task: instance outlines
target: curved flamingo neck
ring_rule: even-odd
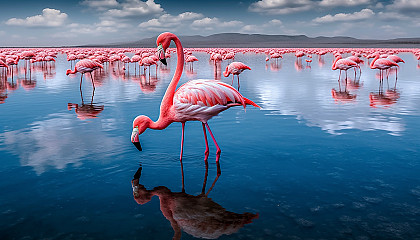
[[[228,72],[228,67],[226,67],[226,69],[223,73],[224,77],[228,77],[230,74],[230,72]]]
[[[332,70],[336,70],[337,69],[336,64],[339,59],[342,59],[342,56],[340,55],[338,56],[337,57],[334,61],[332,66]]]
[[[375,68],[374,66],[374,62],[375,63],[378,58],[379,60],[379,55],[376,55],[373,61],[371,62],[370,67],[371,69]]]
[[[172,40],[173,40],[176,46],[177,52],[177,65],[176,70],[170,84],[169,85],[162,100],[161,109],[162,111],[162,105],[165,104],[173,105],[173,97],[176,90],[177,85],[181,77],[183,71],[184,61],[184,57],[183,48],[180,41],[178,37],[174,36]]]
[[[171,117],[171,112],[170,110],[173,105],[173,100],[177,85],[181,77],[183,71],[184,61],[184,55],[183,48],[179,39],[179,38],[174,35],[173,34],[172,39],[176,45],[177,53],[177,65],[175,73],[166,91],[161,103],[160,110],[160,115],[158,121],[149,126],[157,127],[154,129],[162,129],[167,127],[172,122]]]
[[[70,70],[72,69],[67,70],[67,74],[73,74],[77,73],[77,70],[75,66],[74,70]]]

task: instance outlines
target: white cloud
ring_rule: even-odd
[[[340,13],[333,15],[328,14],[322,17],[315,18],[312,22],[319,23],[339,22],[354,21],[369,19],[376,14],[370,9],[363,9],[359,12],[350,13],[348,14],[344,13]]]
[[[387,9],[395,11],[395,10],[400,11],[409,12],[413,12],[417,11],[417,14],[420,9],[420,1],[418,0],[393,0],[395,1],[391,4],[387,6]]]
[[[127,17],[132,17],[149,15],[158,14],[162,13],[164,11],[160,4],[155,3],[154,0],[148,0],[145,2],[138,0],[128,0],[122,3],[118,6],[122,9],[109,9],[109,10],[105,12],[105,16],[112,17],[122,18]]]
[[[245,33],[273,33],[273,28],[284,30],[284,28],[283,24],[280,20],[276,19],[273,19],[268,22],[260,25],[252,24],[243,26],[240,32]]]
[[[254,12],[272,14],[287,14],[304,11],[310,10],[311,8],[314,4],[309,0],[260,0],[260,1],[252,3],[249,8],[249,11]]]
[[[7,26],[8,25],[18,26],[35,27],[58,27],[64,25],[65,22],[68,16],[66,13],[63,13],[59,10],[47,8],[46,8],[42,10],[42,15],[39,15],[28,17],[24,19],[12,18],[6,21]]]
[[[191,21],[204,17],[203,15],[199,13],[189,12],[185,12],[178,15],[174,16],[170,14],[165,14],[161,16],[158,18],[152,19],[145,22],[140,23],[138,26],[143,29],[145,29],[149,31],[161,31],[165,29],[174,29],[180,27],[181,27],[181,23],[183,25],[189,24]]]
[[[82,5],[86,5],[92,8],[95,8],[99,10],[103,10],[114,7],[116,7],[120,4],[115,0],[83,0],[85,1],[81,2]]]
[[[194,20],[192,24],[191,25],[193,28],[200,29],[212,30],[219,29],[237,27],[241,26],[243,23],[240,21],[222,21],[216,17],[212,18],[206,17],[205,18]]]
[[[379,18],[383,20],[402,20],[404,21],[412,19],[408,16],[397,12],[379,12],[378,15]]]
[[[354,6],[370,4],[373,1],[369,0],[323,0],[318,4],[322,7],[339,7],[350,6]]]

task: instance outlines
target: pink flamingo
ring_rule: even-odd
[[[356,64],[358,65],[357,69],[358,67],[361,75],[361,72],[360,63],[364,63],[365,62],[358,57],[353,55],[354,56],[352,56],[345,58],[353,61],[357,63]],[[354,68],[355,74],[356,77],[356,68]]]
[[[190,55],[186,57],[186,61],[187,63],[191,63],[191,70],[193,70],[193,62],[198,61],[198,60],[195,56],[191,55]]]
[[[372,69],[379,69],[380,71],[380,84],[384,83],[383,82],[383,70],[386,70],[394,66],[399,67],[399,65],[393,61],[390,60],[385,58],[378,58],[381,56],[378,54],[376,54],[374,60],[371,62],[370,67]],[[387,78],[388,80],[388,76],[387,74]]]
[[[205,161],[207,161],[209,153],[209,149],[206,132],[206,127],[212,138],[217,149],[216,162],[219,161],[221,151],[207,122],[214,116],[234,106],[242,106],[245,108],[247,104],[260,107],[252,101],[244,97],[235,89],[229,85],[219,81],[213,80],[193,80],[186,83],[177,89],[176,88],[183,71],[184,61],[184,52],[179,38],[173,33],[166,32],[159,35],[157,39],[158,51],[158,57],[163,64],[166,64],[165,53],[166,49],[169,48],[171,41],[174,41],[177,51],[177,66],[173,77],[166,91],[161,103],[159,119],[154,123],[149,117],[142,115],[136,117],[133,122],[133,128],[131,140],[138,150],[142,151],[138,136],[143,133],[148,128],[160,130],[164,129],[174,122],[180,122],[182,126],[180,161],[182,161],[184,137],[185,122],[190,121],[201,121],[203,130],[206,147],[205,154]]]
[[[95,88],[94,82],[93,79],[92,74],[91,72],[97,69],[103,69],[103,66],[97,62],[89,59],[83,59],[76,63],[74,70],[69,69],[66,71],[66,75],[73,74],[79,72],[81,73],[80,88],[81,89],[83,75],[88,72],[91,76],[91,80],[93,85],[94,90]]]
[[[406,62],[398,56],[394,55],[390,55],[386,58],[388,59],[398,64],[399,63],[401,62],[404,63]],[[398,70],[396,66],[395,70],[396,68],[396,79],[397,81],[397,76]]]
[[[149,77],[150,75],[150,66],[152,65],[156,65],[156,74],[157,72],[157,63],[153,58],[149,57],[144,57],[139,64],[145,67],[149,67]]]
[[[240,87],[239,80],[239,74],[246,70],[246,69],[251,70],[251,68],[243,63],[241,62],[233,62],[227,66],[223,74],[225,76],[223,77],[228,77],[231,73],[232,75],[232,84],[233,86],[234,75],[237,75],[238,79],[238,91]]]
[[[351,68],[359,66],[357,64],[357,63],[349,59],[342,59],[342,56],[340,55],[338,55],[333,63],[332,68],[332,70],[336,70],[339,69],[340,71],[339,80],[340,82],[341,72],[343,70],[345,70],[346,72],[346,79],[347,81],[347,70]]]

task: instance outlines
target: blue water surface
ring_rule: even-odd
[[[118,65],[108,66],[100,73],[95,73],[95,92],[89,78],[85,75],[81,92],[79,88],[80,74],[66,76],[65,72],[72,64],[60,53],[54,66],[35,65],[29,76],[22,62],[14,79],[2,77],[2,86],[17,84],[16,89],[3,87],[2,94],[8,96],[0,106],[0,239],[171,239],[181,229],[182,239],[210,238],[235,239],[420,239],[420,67],[411,53],[398,54],[405,60],[398,72],[398,82],[394,72],[381,89],[377,76],[378,72],[369,68],[367,63],[361,66],[361,75],[354,76],[354,71],[349,69],[347,85],[344,72],[339,83],[339,72],[330,69],[334,57],[330,53],[319,59],[315,54],[312,63],[298,62],[293,54],[286,54],[282,60],[265,62],[265,54],[238,53],[235,59],[252,67],[240,75],[240,92],[262,107],[234,107],[211,119],[209,124],[222,150],[220,161],[221,174],[212,187],[217,174],[215,147],[209,135],[210,153],[206,180],[205,148],[201,122],[186,122],[183,167],[185,193],[182,188],[182,175],[179,157],[182,125],[176,122],[163,131],[148,130],[139,137],[144,151],[140,152],[130,142],[133,119],[138,115],[148,115],[153,121],[158,119],[160,102],[176,68],[176,55],[172,54],[166,69],[152,67],[143,77],[135,73],[133,64],[124,73]],[[200,60],[182,74],[180,84],[193,79],[215,79],[231,84],[231,78],[219,74],[229,62],[214,66],[205,52],[192,52]],[[132,178],[135,192],[142,190],[150,195],[133,195]],[[133,177],[141,165],[141,177]],[[237,87],[236,77],[233,86]]]

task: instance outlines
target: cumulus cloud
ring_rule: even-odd
[[[93,24],[82,24],[74,23],[70,24],[67,26],[68,30],[70,33],[98,35],[98,34],[109,33],[114,33],[119,31],[120,29],[129,27],[131,25],[124,23],[119,23],[114,21],[108,20],[102,20],[101,22]]]
[[[99,10],[104,10],[110,8],[116,7],[120,4],[115,0],[85,0],[81,2],[82,5],[86,5],[92,8],[95,8]]]
[[[368,19],[375,15],[375,13],[370,9],[362,9],[361,11],[347,14],[345,13],[340,13],[333,15],[328,14],[322,17],[315,18],[312,22],[319,23],[326,23],[340,21],[338,22],[355,21]]]
[[[161,31],[165,29],[169,29],[169,28],[173,29],[181,26],[181,24],[189,24],[191,21],[205,17],[203,15],[199,13],[189,12],[185,12],[175,16],[170,14],[164,14],[158,18],[156,18],[143,22],[138,25],[140,28],[145,29],[151,31]]]
[[[310,10],[311,8],[314,4],[312,1],[308,0],[260,0],[260,1],[252,3],[249,8],[249,11],[254,12],[270,14],[287,14],[304,11]]]
[[[35,27],[58,27],[64,25],[65,22],[68,16],[66,13],[63,13],[59,10],[47,8],[43,9],[43,10],[41,15],[37,15],[25,18],[26,19],[12,18],[7,20],[6,23],[8,25],[18,26]]]
[[[373,1],[369,0],[323,0],[318,4],[322,7],[336,7],[351,6],[366,5],[371,3]]]
[[[280,22],[282,21],[277,19],[273,19],[265,23],[260,25],[252,24],[247,25],[243,26],[240,32],[245,33],[272,33],[274,28],[279,29],[285,30],[282,22]]]
[[[399,20],[406,21],[412,19],[408,16],[397,12],[379,12],[378,15],[379,19],[387,21],[390,20]]]
[[[238,27],[244,24],[240,21],[222,21],[216,17],[212,18],[206,17],[205,18],[194,20],[191,26],[196,29],[200,29],[211,30],[227,28]]]
[[[119,9],[116,8],[110,9],[105,12],[105,16],[110,17],[115,17],[119,18],[132,17],[149,15],[158,14],[162,13],[164,11],[160,4],[155,3],[154,0],[148,0],[145,2],[138,0],[127,0],[119,5],[118,7]]]
[[[386,7],[389,9],[403,11],[408,11],[406,12],[415,11],[419,11],[420,9],[420,1],[416,0],[394,0],[394,2]]]

